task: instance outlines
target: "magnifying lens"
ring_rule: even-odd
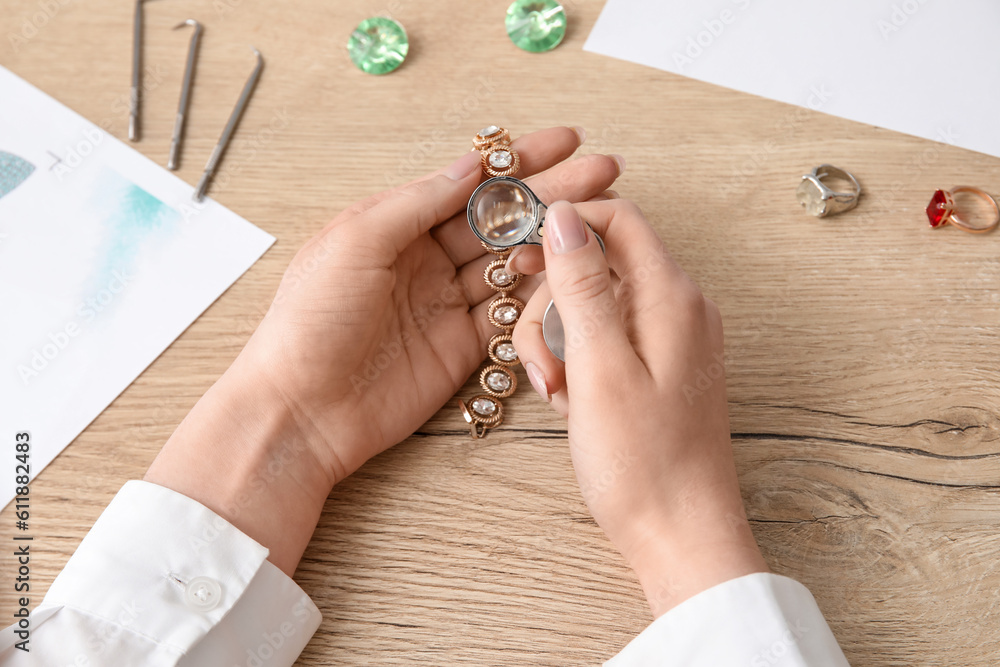
[[[482,241],[491,246],[501,248],[509,248],[526,243],[541,245],[541,233],[546,207],[522,181],[511,177],[494,177],[481,184],[474,192],[469,201],[467,210],[469,222],[473,231]]]
[[[495,248],[509,248],[526,244],[541,245],[544,232],[544,218],[547,208],[525,183],[515,178],[504,176],[491,178],[480,185],[471,196],[466,210],[471,230],[485,243]],[[545,312],[542,323],[543,337],[550,351],[558,358],[564,361],[565,337],[563,326],[554,302],[550,302]],[[603,240],[595,233],[602,250],[604,246]]]

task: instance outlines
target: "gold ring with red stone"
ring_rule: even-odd
[[[982,233],[990,231],[1000,225],[1000,208],[995,198],[988,193],[978,188],[967,186],[958,186],[949,191],[941,189],[936,191],[927,207],[926,211],[931,227],[936,228],[949,224],[969,233]],[[955,195],[962,193],[973,195],[985,201],[991,208],[992,212],[987,223],[982,225],[974,225],[958,215]]]

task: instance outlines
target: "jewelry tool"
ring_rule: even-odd
[[[189,19],[174,27],[174,30],[190,25],[195,28],[190,40],[185,70],[180,97],[167,166],[171,170],[176,170],[183,132],[194,68],[199,41],[202,31],[202,27],[199,22],[193,19]]]
[[[128,136],[131,141],[137,141],[139,134],[139,97],[141,70],[141,45],[143,16],[142,7],[143,0],[136,0],[134,13],[133,38],[132,76],[130,94],[130,112]]]
[[[200,202],[204,199],[205,193],[220,159],[226,149],[237,124],[258,80],[264,64],[263,56],[255,47],[250,46],[257,59],[257,64],[247,80],[218,142],[213,150],[207,163],[203,174],[196,186],[193,199]]]

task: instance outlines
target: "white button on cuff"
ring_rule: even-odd
[[[196,577],[187,584],[185,591],[185,602],[191,608],[203,612],[207,612],[217,607],[221,600],[222,592],[221,587],[217,581],[207,577]]]

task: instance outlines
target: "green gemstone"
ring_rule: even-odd
[[[507,10],[506,19],[507,33],[516,46],[528,52],[543,52],[555,48],[564,38],[566,31],[566,15],[561,5],[555,0],[515,0]]]
[[[348,42],[348,51],[351,59],[358,68],[367,73],[377,75],[392,72],[402,64],[408,54],[408,38],[402,25],[393,19],[382,17],[374,17],[362,21],[353,32]]]

